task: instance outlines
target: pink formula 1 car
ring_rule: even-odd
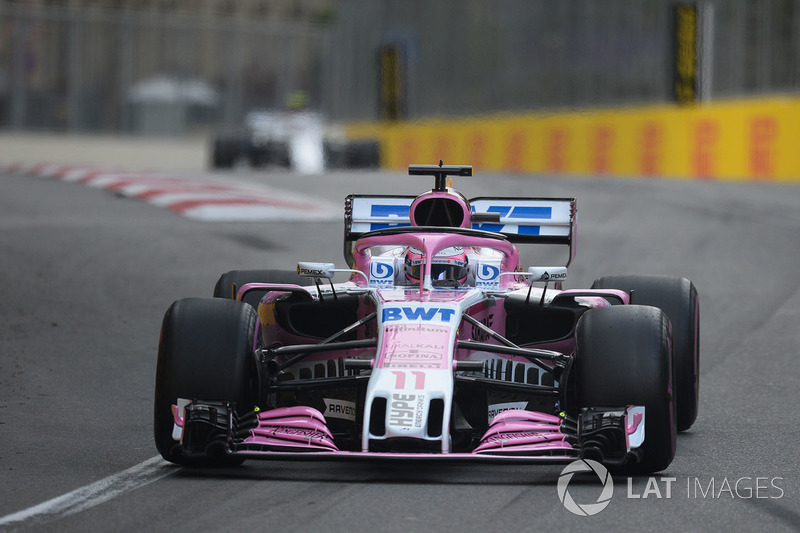
[[[688,279],[650,276],[601,277],[588,289],[563,289],[567,266],[521,268],[517,244],[565,244],[569,250],[567,267],[574,256],[576,200],[557,198],[468,198],[446,185],[449,176],[471,176],[472,167],[411,165],[410,174],[435,176],[435,188],[417,197],[348,195],[345,202],[345,269],[330,263],[299,262],[296,272],[267,270],[230,271],[219,278],[213,297],[177,300],[164,315],[159,347],[154,416],[156,446],[166,460],[181,464],[235,464],[247,459],[334,460],[338,459],[437,460],[536,463],[567,463],[579,458],[592,458],[620,471],[643,473],[664,470],[675,456],[676,432],[691,427],[698,409],[698,296]]]

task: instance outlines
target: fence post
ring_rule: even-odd
[[[67,131],[74,132],[82,129],[82,122],[81,117],[82,109],[80,93],[81,89],[81,60],[80,41],[81,33],[79,16],[72,11],[67,11],[67,84]]]
[[[24,129],[26,124],[27,106],[27,84],[26,75],[25,52],[27,32],[25,25],[30,23],[23,14],[17,12],[13,28],[13,42],[12,46],[13,52],[13,59],[11,79],[11,126],[15,129]]]

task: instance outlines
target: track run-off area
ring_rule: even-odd
[[[342,207],[346,194],[417,194],[431,187],[430,179],[389,172],[336,172],[302,176],[284,171],[195,172],[162,174],[32,165],[0,170],[0,253],[3,273],[0,300],[0,530],[116,531],[163,530],[404,531],[703,530],[798,530],[800,520],[800,466],[794,457],[800,433],[795,414],[800,378],[800,279],[800,187],[791,185],[485,174],[453,181],[466,196],[544,196],[578,198],[578,247],[566,287],[587,287],[599,276],[619,274],[663,274],[691,278],[700,293],[701,353],[700,412],[693,429],[679,435],[676,459],[667,470],[654,477],[613,476],[613,496],[601,513],[584,517],[569,512],[559,499],[557,485],[563,466],[526,466],[249,461],[239,468],[197,469],[174,467],[158,458],[152,435],[152,406],[159,330],[163,313],[174,300],[189,296],[210,296],[219,274],[232,269],[294,268],[297,261],[326,261],[342,266]],[[575,475],[568,489],[575,502],[594,503],[602,491],[596,475]]]

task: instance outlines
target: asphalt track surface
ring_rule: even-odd
[[[175,298],[210,294],[219,274],[233,268],[292,268],[297,260],[333,261],[342,266],[342,222],[216,223],[193,221],[156,207],[85,186],[6,173],[0,182],[0,529],[138,531],[144,529],[179,531],[250,529],[272,531],[511,531],[595,530],[780,531],[800,528],[800,465],[797,460],[800,317],[800,187],[759,184],[498,176],[462,178],[456,184],[466,195],[576,196],[579,208],[578,252],[567,287],[585,287],[602,274],[645,273],[687,276],[695,282],[701,297],[701,409],[695,427],[679,436],[677,456],[669,469],[655,478],[615,476],[613,497],[603,512],[586,518],[571,514],[560,502],[556,486],[562,466],[427,465],[354,463],[248,462],[241,468],[196,470],[171,466],[157,458],[152,436],[152,403],[158,336],[162,314]],[[278,172],[242,173],[235,176],[340,203],[349,192],[415,194],[431,186],[426,179],[386,173],[338,173],[307,177]],[[569,494],[578,503],[594,503],[602,491],[595,475],[583,475],[569,483]]]

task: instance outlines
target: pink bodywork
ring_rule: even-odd
[[[357,242],[354,250],[355,268],[368,274],[371,255],[366,251],[375,246],[411,246],[422,251],[424,256],[433,257],[441,250],[454,246],[470,247],[468,246],[491,248],[501,252],[504,256],[501,265],[501,272],[515,271],[519,264],[519,253],[516,247],[508,241],[468,235],[441,233],[430,233],[420,234],[407,233],[403,234],[374,236],[362,238]],[[424,274],[420,283],[420,290],[424,291],[424,279],[430,279],[431,273],[431,263],[426,261]],[[501,278],[500,288],[505,288],[512,284],[512,275]],[[364,283],[363,280],[356,282],[357,283]]]
[[[305,452],[299,455],[371,457],[422,458],[420,454],[398,453],[352,452],[339,450],[322,414],[312,407],[281,407],[257,414],[257,426],[243,442],[246,454],[290,455]],[[564,461],[573,459],[578,453],[561,430],[563,418],[542,413],[513,409],[496,415],[479,443],[471,453],[445,454],[451,458],[501,459],[505,456],[524,457],[546,461]],[[375,353],[374,369],[391,371],[404,368],[446,370],[450,361],[450,326],[427,324],[397,324],[383,323],[382,328],[383,341]],[[470,235],[434,232],[390,234],[363,238],[357,241],[354,248],[355,269],[369,274],[371,256],[369,249],[376,246],[411,246],[420,250],[425,257],[433,257],[439,251],[452,246],[491,248],[502,253],[501,272],[519,271],[519,251],[508,241]],[[437,301],[455,303],[465,297],[466,292],[439,288],[434,290],[424,282],[431,278],[431,263],[426,261],[418,292],[407,287],[397,287],[377,292],[381,303],[394,302],[420,303]],[[240,287],[236,298],[241,300],[248,291],[255,289],[272,289],[262,302],[269,303],[289,292],[308,293],[307,288],[296,285],[253,283]],[[573,291],[594,306],[608,305],[603,295],[618,297],[625,305],[629,303],[628,295],[622,291],[602,290]],[[499,290],[524,288],[528,285],[518,282],[515,276],[502,276]],[[573,347],[573,339],[565,339],[548,346],[568,354]],[[480,321],[490,311],[479,304],[473,317]],[[349,280],[361,288],[368,284],[363,277],[355,275]],[[470,325],[459,329],[459,338],[470,339]],[[492,308],[498,323],[504,323],[502,308]],[[393,347],[404,344],[415,347],[413,353]],[[322,359],[341,357],[341,353],[319,354]],[[301,343],[307,339],[285,338],[286,344]],[[184,425],[176,410],[174,414],[176,425]],[[522,358],[512,356],[505,358],[521,362]],[[558,291],[565,296],[571,296],[571,291]],[[453,356],[468,356],[459,350]],[[503,330],[495,325],[494,329],[503,334]]]
[[[495,416],[477,448],[472,452],[477,454],[486,453],[509,453],[519,455],[549,454],[555,452],[567,453],[575,449],[561,432],[562,418],[542,413],[519,410],[509,410]]]
[[[450,331],[448,327],[438,325],[424,324],[407,325],[403,324],[390,324],[383,327],[383,342],[379,349],[375,368],[386,368],[447,369]],[[414,349],[407,349],[412,345]]]
[[[310,407],[298,406],[286,407],[257,413],[258,425],[244,441],[244,444],[256,444],[260,446],[268,446],[277,451],[338,451],[338,447],[334,443],[334,439],[328,428],[324,417],[319,411]]]
[[[245,453],[280,455],[286,453],[318,454],[328,452],[355,456],[421,458],[419,454],[352,452],[339,451],[321,413],[312,407],[299,406],[281,408],[257,413],[258,425],[243,442]],[[462,458],[484,454],[501,455],[505,453],[517,456],[546,457],[556,460],[576,457],[577,453],[573,446],[567,442],[566,437],[560,430],[562,419],[551,415],[520,410],[510,410],[497,415],[482,438],[479,446],[470,454],[447,454],[454,458]],[[178,415],[177,407],[173,406],[174,422],[181,428],[185,420]],[[246,450],[248,444],[254,444],[253,450]]]

